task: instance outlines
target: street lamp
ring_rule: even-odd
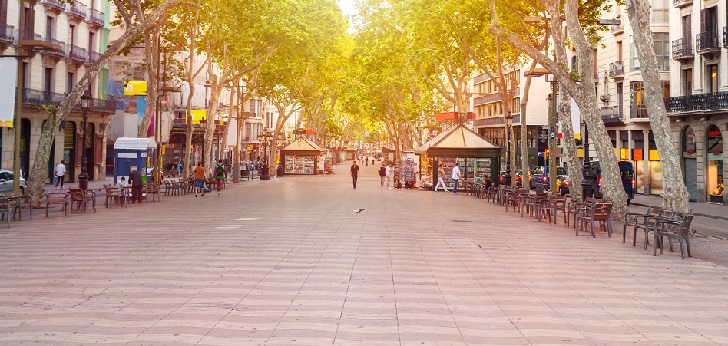
[[[264,151],[264,158],[262,166],[262,173],[259,180],[270,180],[270,173],[268,159],[269,161],[268,148],[268,142],[274,137],[270,130],[265,130],[258,136],[263,139]]]
[[[582,170],[583,178],[581,185],[582,191],[582,198],[590,197],[593,195],[595,186],[595,177],[592,173],[590,162],[589,154],[588,131],[588,126],[585,121],[584,126],[584,135],[583,142],[584,158]]]
[[[83,190],[88,190],[88,181],[89,177],[87,171],[87,149],[86,151],[87,143],[87,112],[91,105],[92,97],[87,89],[81,97],[82,119],[83,132],[82,136],[81,167],[81,172],[78,177],[79,184],[79,188]]]

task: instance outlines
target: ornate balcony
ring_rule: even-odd
[[[77,1],[74,1],[67,4],[65,10],[69,20],[79,22],[86,19],[86,5],[83,4]]]
[[[609,76],[613,78],[619,78],[623,77],[624,73],[624,66],[622,61],[620,60],[621,61],[617,61],[610,63],[609,68]]]
[[[0,45],[3,45],[5,47],[9,44],[14,44],[16,39],[15,27],[11,25],[4,23],[0,23]]]
[[[67,44],[65,48],[66,50],[66,57],[73,62],[80,64],[85,63],[88,59],[88,55],[87,50],[72,44]]]
[[[47,12],[53,13],[57,15],[61,13],[64,10],[65,6],[64,4],[57,0],[41,0],[40,3],[45,7]]]
[[[610,32],[614,35],[618,35],[623,33],[624,31],[624,24],[621,20],[619,25],[611,25],[610,28]]]
[[[692,5],[693,1],[691,0],[673,0],[673,3],[674,7],[679,8],[685,7],[691,5]]]
[[[606,126],[621,126],[625,125],[623,121],[623,116],[619,110],[618,106],[605,106],[600,109],[601,113],[601,117],[603,122]]]
[[[701,32],[702,33],[697,34],[696,39],[696,49],[698,53],[705,54],[719,53],[720,51],[719,39],[717,33],[711,31]]]
[[[674,60],[679,60],[694,59],[694,55],[692,43],[689,39],[683,38],[672,41],[672,56]]]
[[[88,54],[86,62],[87,65],[90,65],[98,61],[100,57],[100,53],[92,51],[91,50]]]
[[[675,97],[670,97],[666,102],[666,108],[669,113],[703,112],[710,111],[722,111],[728,109],[728,92],[718,92],[716,93],[696,94],[692,95]]]
[[[23,94],[22,96],[24,104],[39,106],[46,105],[58,105],[66,99],[67,95],[65,94],[39,90],[28,88],[23,88]],[[114,113],[116,110],[116,102],[112,100],[104,100],[92,98],[90,110],[93,111],[107,113]],[[78,103],[72,108],[80,111],[80,103]]]
[[[89,26],[93,27],[98,30],[99,29],[103,27],[104,23],[104,13],[95,9],[91,8],[89,11],[86,21],[86,22]]]

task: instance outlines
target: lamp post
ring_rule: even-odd
[[[594,177],[592,173],[590,162],[589,154],[588,131],[588,127],[585,121],[584,126],[584,136],[583,140],[584,158],[582,170],[583,178],[581,185],[582,191],[582,197],[584,198],[593,196],[594,188]]]
[[[88,181],[89,177],[87,171],[87,127],[87,112],[90,107],[92,99],[90,94],[87,89],[81,97],[82,119],[83,132],[82,136],[81,164],[81,171],[78,177],[79,184],[79,188],[83,190],[88,190]]]
[[[260,180],[270,180],[270,173],[268,159],[269,161],[268,144],[269,140],[273,138],[272,133],[268,130],[264,130],[259,136],[263,138],[264,152],[264,158],[262,166],[262,173],[260,176]]]

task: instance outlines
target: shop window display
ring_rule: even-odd
[[[706,179],[708,198],[710,202],[719,203],[723,203],[723,192],[724,188],[723,183],[723,159],[722,136],[721,131],[714,125],[707,129],[706,148]]]

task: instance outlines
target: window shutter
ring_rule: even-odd
[[[708,31],[707,15],[708,15],[707,9],[703,9],[700,11],[701,21],[701,32],[705,32]]]

